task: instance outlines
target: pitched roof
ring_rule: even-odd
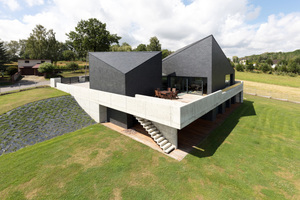
[[[153,52],[90,52],[90,54],[106,63],[107,64],[123,73],[127,73],[156,55],[160,53],[160,51],[157,51]]]
[[[210,37],[213,37],[213,35],[210,35],[206,37],[193,43],[179,49],[162,60],[164,61],[169,59],[179,53],[199,43],[204,40],[205,40]]]

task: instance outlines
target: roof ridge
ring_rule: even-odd
[[[212,34],[208,36],[197,41],[186,46],[179,49],[167,57],[162,60],[163,61],[167,60],[181,52],[189,48],[202,41],[210,37],[213,37],[214,38]]]

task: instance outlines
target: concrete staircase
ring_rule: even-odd
[[[171,144],[160,132],[152,123],[152,122],[146,119],[138,117],[135,118],[138,120],[138,121],[148,133],[162,150],[167,154],[176,149],[175,145]]]

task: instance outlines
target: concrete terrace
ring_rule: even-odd
[[[161,99],[163,100],[170,101],[174,101],[183,103],[187,104],[185,103],[190,103],[194,101],[196,101],[200,99],[204,98],[204,96],[192,94],[182,93],[180,93],[178,97],[178,99],[171,99],[173,100],[167,99]],[[71,84],[75,86],[91,89],[90,88],[90,86],[89,82],[86,82],[82,83],[77,83]],[[156,98],[158,97],[154,97],[152,98]]]

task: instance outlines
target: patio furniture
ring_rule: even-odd
[[[172,99],[172,92],[170,91],[160,91],[160,94],[163,95],[163,98],[170,99]]]
[[[178,89],[177,92],[175,89],[175,92],[172,92],[172,98],[173,98],[177,99],[178,97],[178,91],[179,93]]]

